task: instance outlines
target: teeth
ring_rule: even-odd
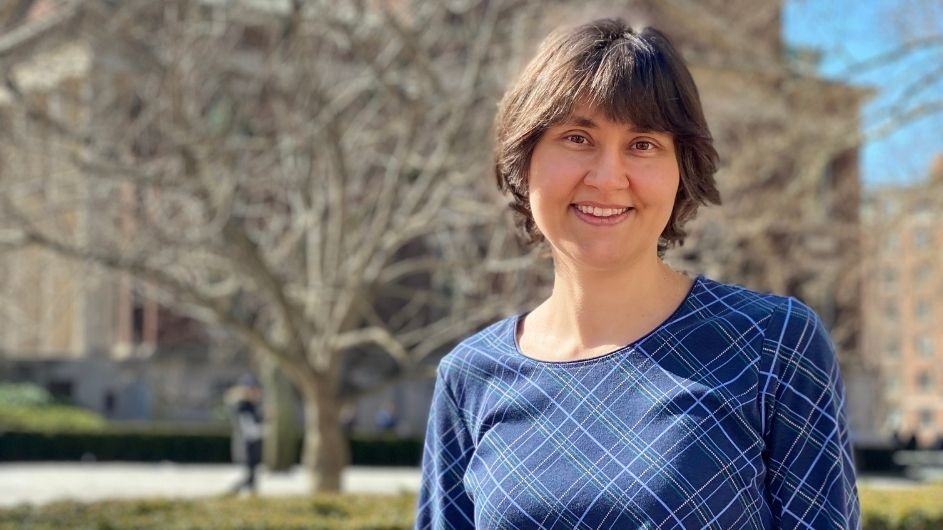
[[[594,207],[592,206],[576,205],[576,208],[580,211],[584,213],[598,217],[607,217],[621,214],[627,211],[630,208],[613,209]]]

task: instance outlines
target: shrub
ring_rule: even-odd
[[[6,384],[0,384],[0,431],[18,430],[23,431],[54,432],[94,432],[103,430],[107,423],[100,415],[85,409],[64,403],[58,403],[48,391],[37,385],[31,384]]]
[[[49,405],[53,404],[54,400],[53,396],[45,389],[37,385],[29,383],[0,383],[0,407],[12,407],[35,406]]]
[[[265,529],[270,530],[406,530],[411,528],[414,514],[415,496],[320,495],[315,497],[269,498],[238,499],[232,498],[219,498],[196,501],[149,500],[139,501],[112,501],[89,504],[70,502],[55,503],[38,508],[28,507],[0,510],[0,530],[27,528],[34,530],[60,530],[64,528],[80,530],[193,530],[200,529],[233,530]]]
[[[886,488],[879,489],[866,487],[860,488],[861,503],[867,514],[876,521],[880,518],[886,520],[890,524],[889,528],[904,528],[899,524],[921,524],[921,517],[935,518],[937,524],[931,528],[943,528],[943,483],[934,483],[916,487]]]
[[[11,430],[45,432],[97,432],[105,429],[107,422],[99,415],[81,408],[67,405],[28,405],[24,406],[8,405],[0,405],[0,430]]]

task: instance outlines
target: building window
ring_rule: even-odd
[[[917,267],[915,274],[915,278],[918,284],[925,284],[930,279],[931,273],[931,268],[928,264],[924,263]]]
[[[886,389],[887,393],[893,394],[897,394],[900,390],[900,380],[899,376],[895,375],[889,375],[887,379],[886,385]]]
[[[926,357],[930,357],[934,354],[934,350],[933,343],[931,337],[925,335],[921,335],[916,338],[916,349],[919,354]]]
[[[897,280],[897,274],[896,270],[892,269],[885,269],[883,272],[883,280],[886,286],[890,288],[895,287]]]
[[[884,239],[884,247],[885,251],[893,252],[898,250],[899,243],[899,239],[897,234],[888,234]]]
[[[899,429],[902,422],[902,415],[899,409],[895,408],[890,408],[887,418],[887,427],[892,431],[896,431]]]
[[[890,197],[886,197],[882,202],[882,213],[887,216],[891,217],[896,215],[899,211],[898,203],[895,199]]]
[[[930,246],[931,238],[930,233],[926,227],[922,227],[914,230],[913,237],[914,244],[915,248],[920,249],[924,249]]]
[[[932,308],[930,304],[925,300],[919,300],[915,306],[915,313],[918,319],[922,321],[927,321],[930,317],[932,312]]]
[[[116,396],[114,391],[109,390],[104,397],[104,410],[107,415],[113,415],[115,411],[116,407]]]
[[[74,390],[74,385],[72,381],[66,380],[53,380],[47,384],[47,389],[54,398],[65,401],[72,401]]]
[[[897,339],[889,339],[886,345],[885,349],[888,356],[894,358],[898,358],[900,355],[900,341]]]
[[[896,321],[898,318],[898,312],[897,305],[893,302],[888,302],[885,304],[884,311],[885,317],[889,320]]]
[[[923,392],[932,392],[933,388],[933,378],[928,370],[924,370],[919,373],[917,379],[917,385],[919,389]]]
[[[934,425],[934,411],[930,409],[922,409],[920,415],[920,422],[924,428],[932,428]]]

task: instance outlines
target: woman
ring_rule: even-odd
[[[837,363],[828,336],[815,313],[796,299],[774,296],[677,273],[660,260],[665,249],[684,240],[683,226],[703,203],[720,203],[714,180],[716,158],[695,85],[685,65],[664,35],[650,28],[636,33],[619,20],[602,20],[549,36],[515,85],[505,94],[497,118],[496,169],[499,186],[513,197],[512,206],[532,241],[547,241],[554,264],[553,294],[532,311],[497,322],[463,342],[440,363],[427,434],[416,528],[691,529],[858,528],[859,509]]]

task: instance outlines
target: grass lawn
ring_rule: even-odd
[[[915,512],[920,512],[943,521],[943,481],[910,488],[877,488],[861,487],[860,496],[863,513],[875,515],[880,515],[893,520],[897,520]],[[934,528],[943,529],[943,525]]]
[[[412,527],[415,496],[322,495],[314,498],[296,497],[272,498],[216,498],[187,501],[166,500],[110,501],[91,503],[62,502],[49,504],[37,508],[27,507],[0,510],[0,530],[195,530],[199,529],[232,530],[268,529],[275,530],[398,530]]]
[[[415,495],[383,496],[355,495],[322,495],[317,497],[251,498],[217,498],[186,501],[160,500],[112,501],[93,503],[60,502],[37,507],[25,506],[0,510],[0,530],[193,530],[202,529],[225,530],[390,530],[411,529],[415,499]],[[943,528],[943,483],[903,489],[876,489],[862,486],[861,495],[865,524],[864,530],[927,530]]]

